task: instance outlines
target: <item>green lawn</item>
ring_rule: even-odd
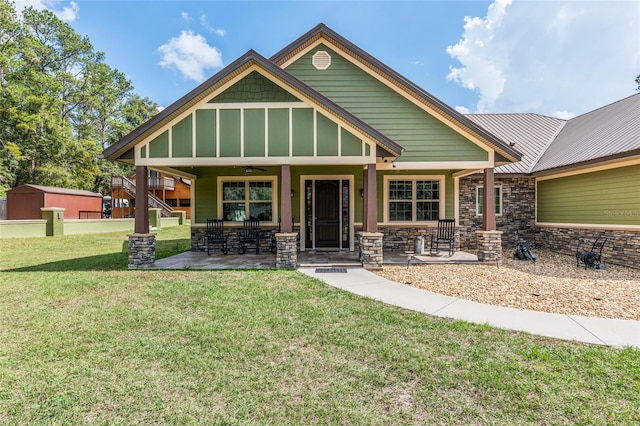
[[[127,271],[127,236],[117,233],[0,241],[0,424],[377,424],[640,424],[640,351],[560,341],[427,316],[389,306],[334,289],[294,271]],[[158,231],[158,258],[188,249],[189,228],[185,226]]]

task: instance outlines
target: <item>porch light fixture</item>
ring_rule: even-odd
[[[363,197],[364,197],[364,189],[362,188],[360,188],[360,196]]]
[[[295,191],[293,189],[290,191],[290,195],[292,199],[293,198],[295,194]]]

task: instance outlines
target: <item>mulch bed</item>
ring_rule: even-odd
[[[506,256],[500,269],[494,265],[468,264],[458,265],[438,264],[403,266],[387,266],[375,273],[388,279],[441,294],[477,302],[509,307],[555,313],[619,319],[640,320],[640,270],[608,264],[605,269],[586,269],[576,266],[575,257],[543,250],[535,250],[538,259],[536,263],[511,259]]]

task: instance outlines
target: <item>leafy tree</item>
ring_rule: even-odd
[[[133,93],[133,87],[124,74],[106,64],[103,53],[95,51],[88,38],[78,35],[73,29],[50,12],[26,8],[19,20],[12,4],[5,0],[0,0],[0,145],[0,197],[12,187],[27,183],[107,191],[111,173],[126,174],[131,170],[98,158],[102,150],[157,113],[159,107],[147,98],[143,99]]]
[[[638,75],[638,76],[635,80],[635,81],[638,86],[636,90],[639,91],[640,91],[640,75]]]

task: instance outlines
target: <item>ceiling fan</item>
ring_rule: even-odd
[[[266,172],[268,170],[261,168],[252,166],[248,165],[250,166],[245,166],[245,173],[247,174],[251,174],[255,170]]]

